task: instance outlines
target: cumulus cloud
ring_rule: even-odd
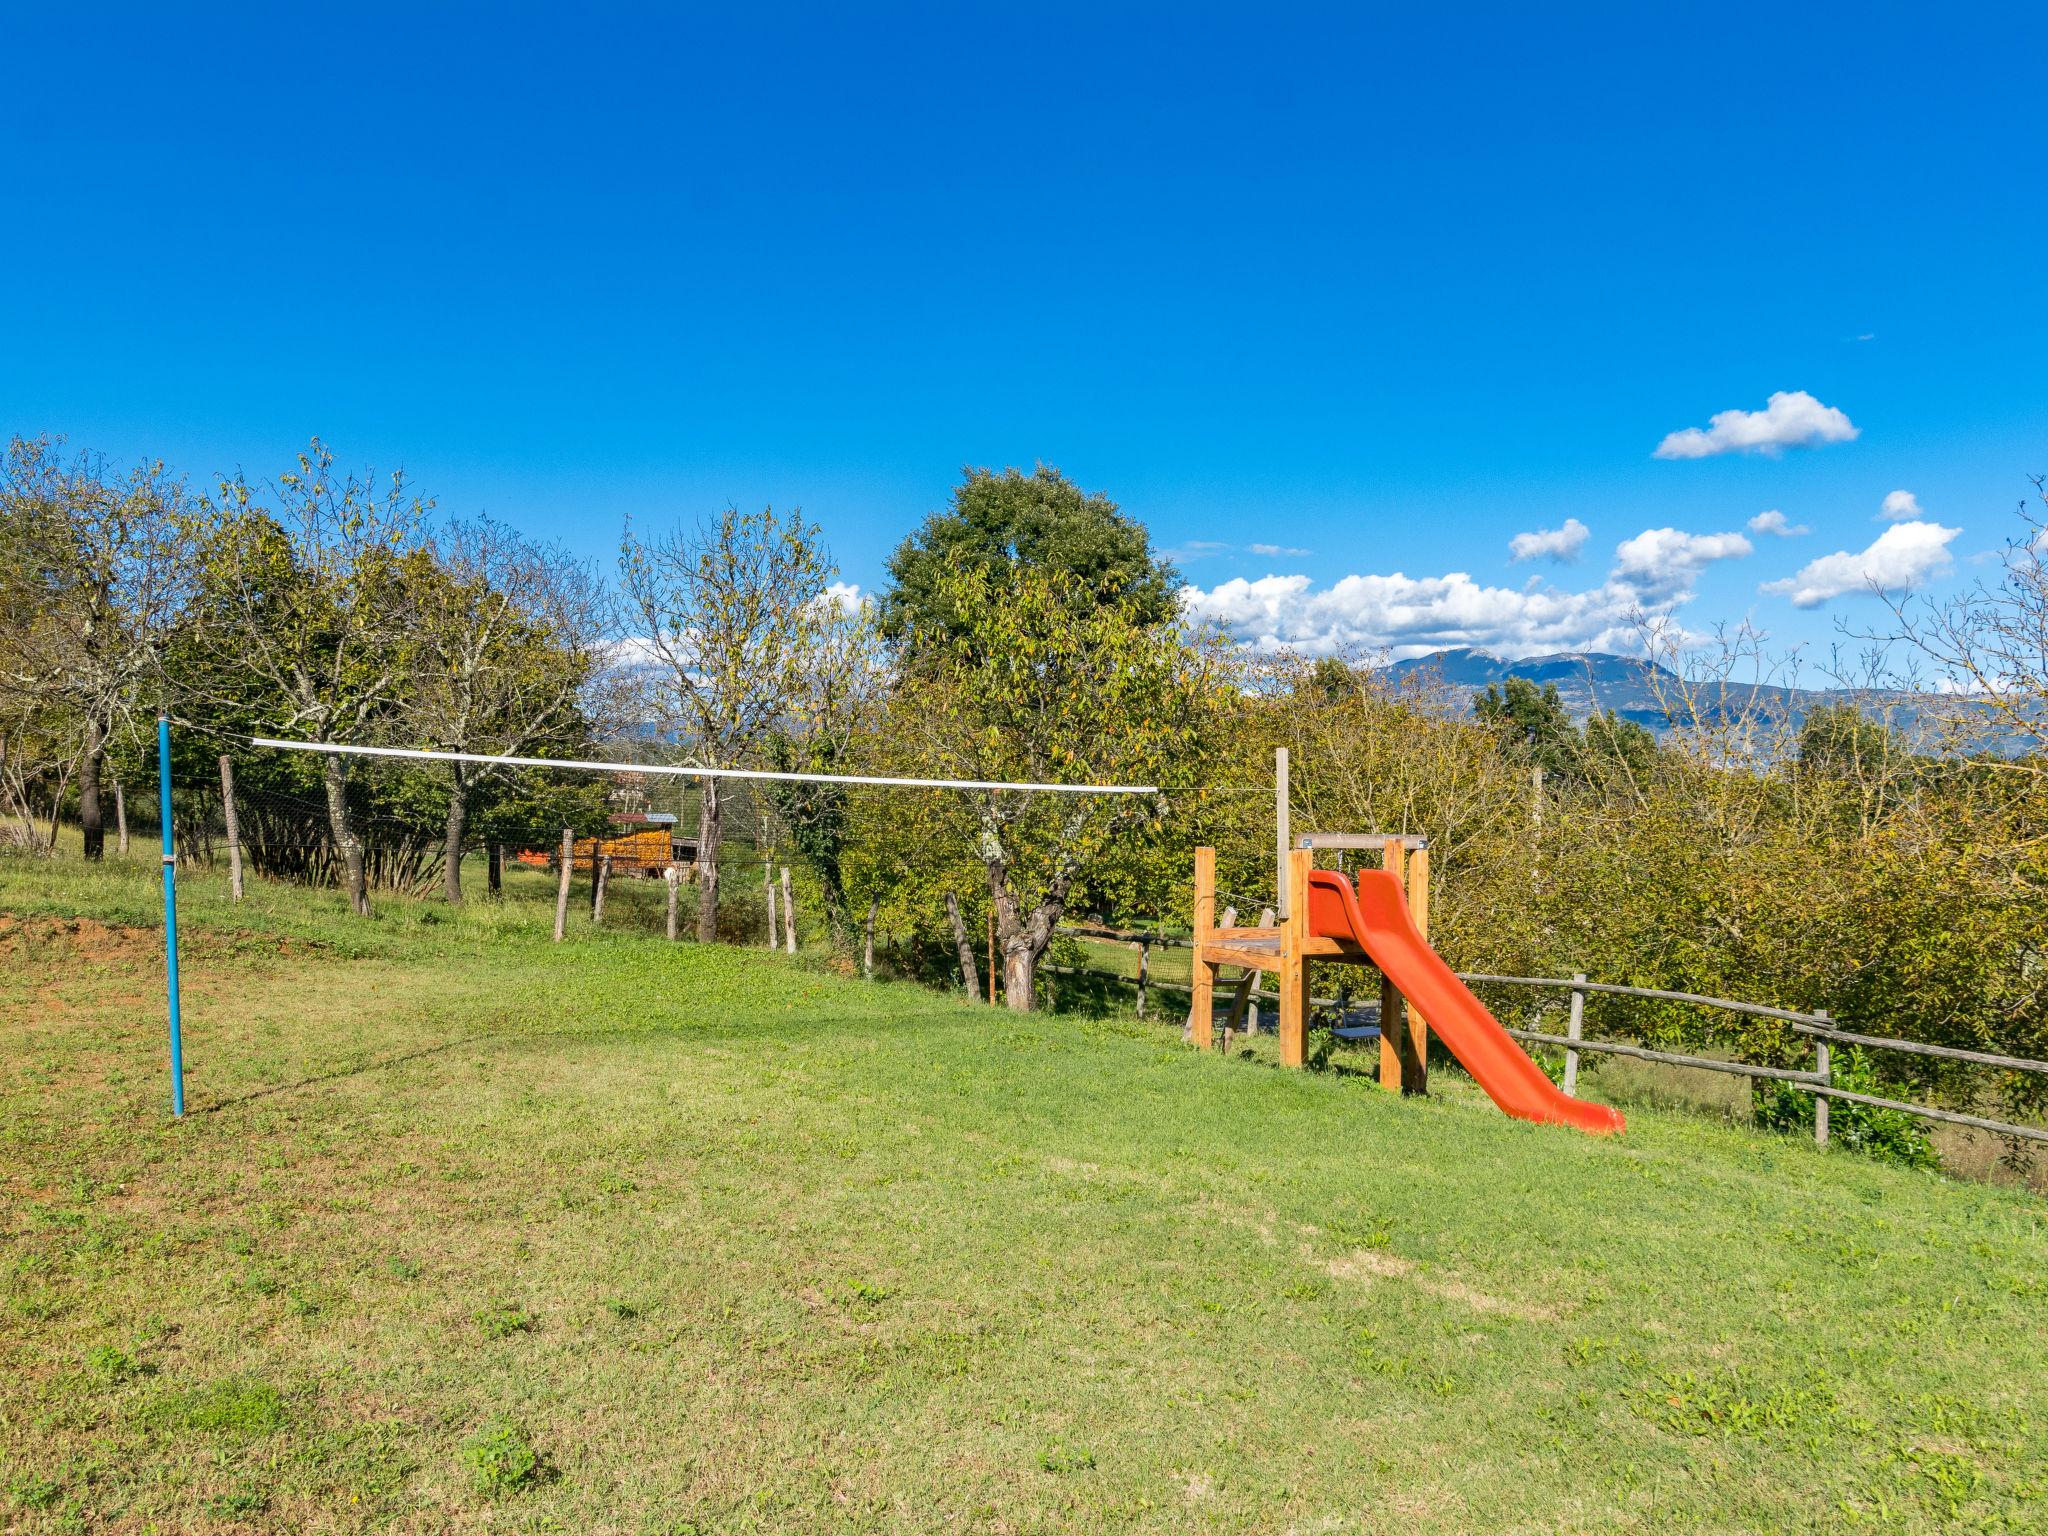
[[[1810,533],[1810,526],[1802,524],[1791,524],[1781,510],[1771,509],[1759,513],[1748,521],[1747,526],[1750,532],[1758,535],[1785,538],[1800,536]]]
[[[1195,621],[1215,624],[1237,639],[1264,651],[1289,649],[1316,656],[1351,649],[1387,651],[1399,659],[1453,646],[1476,646],[1515,657],[1573,648],[1628,649],[1637,642],[1637,620],[1665,616],[1692,597],[1698,575],[1710,562],[1749,554],[1751,545],[1741,534],[1688,534],[1670,529],[1649,530],[1617,546],[1615,563],[1604,582],[1585,591],[1560,590],[1537,579],[1520,588],[1483,585],[1464,572],[1413,578],[1402,573],[1349,575],[1318,591],[1306,575],[1240,578],[1206,589],[1190,585],[1181,592],[1185,612]]]
[[[1844,594],[1877,591],[1892,592],[1913,590],[1949,568],[1953,560],[1948,546],[1962,531],[1929,521],[1914,520],[1896,523],[1860,552],[1841,551],[1813,560],[1791,577],[1764,584],[1761,590],[1767,594],[1788,596],[1796,608],[1813,608]]]
[[[1884,496],[1880,511],[1881,518],[1888,521],[1899,521],[1924,518],[1924,513],[1914,494],[1908,490],[1897,489]]]
[[[1270,558],[1297,558],[1311,556],[1314,552],[1310,549],[1266,543],[1254,543],[1247,546],[1249,553]]]
[[[1705,428],[1692,427],[1668,433],[1653,454],[1660,459],[1698,459],[1731,452],[1758,453],[1774,457],[1786,448],[1854,440],[1860,433],[1843,411],[1824,404],[1804,390],[1772,393],[1762,411],[1731,409],[1716,413]]]
[[[1543,529],[1515,534],[1510,541],[1510,560],[1516,563],[1543,557],[1561,564],[1575,559],[1591,532],[1587,526],[1575,518],[1568,517],[1560,529]]]

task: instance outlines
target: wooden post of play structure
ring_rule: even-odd
[[[1410,919],[1424,939],[1428,939],[1430,891],[1429,887],[1430,855],[1426,845],[1413,849],[1408,856],[1406,878],[1406,893]],[[1407,1015],[1407,1038],[1410,1054],[1403,1071],[1403,1092],[1427,1093],[1428,1027],[1423,1016],[1411,1007]]]
[[[562,834],[558,891],[553,936],[554,942],[559,943],[564,939],[574,852],[574,834],[572,829],[565,827]]]
[[[1380,988],[1380,1043],[1379,1082],[1383,1089],[1400,1093],[1404,1088],[1405,1066],[1411,1054],[1404,1000],[1390,979],[1382,972]],[[1383,868],[1405,887],[1404,844],[1400,838],[1389,836],[1383,844]]]
[[[1308,849],[1288,850],[1283,861],[1280,892],[1284,903],[1280,919],[1281,950],[1278,984],[1279,1043],[1283,1066],[1305,1066],[1309,991],[1309,978],[1306,951],[1308,920],[1308,887],[1313,855]]]
[[[1278,917],[1284,924],[1290,913],[1288,894],[1288,863],[1292,849],[1290,826],[1289,751],[1284,747],[1275,748],[1276,802],[1276,876]]]
[[[1203,956],[1214,925],[1215,901],[1215,850],[1209,846],[1195,849],[1192,933],[1194,959],[1191,982],[1190,1040],[1198,1050],[1208,1051],[1212,1045],[1213,1023],[1213,990],[1218,967]]]

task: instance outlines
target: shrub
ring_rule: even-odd
[[[1939,1167],[1939,1159],[1920,1121],[1901,1111],[1836,1100],[1831,1103],[1829,1122],[1830,1143],[1901,1165],[1932,1170]],[[1754,1117],[1758,1127],[1789,1133],[1813,1134],[1816,1097],[1782,1081],[1759,1080],[1754,1099]],[[1832,1085],[1854,1092],[1879,1095],[1883,1089],[1864,1050],[1851,1048],[1833,1058],[1831,1072]]]

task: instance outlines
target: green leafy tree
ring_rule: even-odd
[[[1218,718],[1224,700],[1208,660],[1173,621],[1158,620],[1142,594],[1098,603],[1065,573],[967,564],[937,577],[925,620],[906,637],[909,662],[893,702],[894,732],[921,770],[935,777],[1059,784],[1154,784],[1169,792],[1186,784],[1204,728]],[[951,814],[982,868],[996,923],[1007,1001],[1013,1010],[1034,1008],[1037,967],[1083,871],[1117,838],[1159,814],[1158,798],[978,789],[954,794]]]
[[[121,478],[92,456],[63,460],[58,438],[16,438],[0,457],[0,754],[9,760],[0,780],[25,812],[28,780],[41,777],[51,791],[52,821],[75,768],[85,858],[98,860],[104,849],[102,785],[108,750],[136,743],[138,723],[163,704],[162,657],[186,598],[191,564],[178,534],[189,496],[161,464],[147,464]]]
[[[1543,768],[1547,774],[1567,776],[1577,768],[1579,736],[1554,684],[1538,685],[1531,679],[1512,674],[1499,686],[1490,685],[1472,700],[1476,719],[1497,731],[1519,756]]]
[[[291,472],[262,488],[238,476],[221,484],[220,505],[190,515],[185,526],[199,557],[195,643],[187,650],[184,682],[199,706],[251,721],[277,736],[327,743],[359,742],[391,726],[414,679],[420,652],[417,596],[433,559],[421,546],[421,525],[431,504],[410,493],[401,474],[380,485],[368,477],[334,474],[334,456],[316,439]],[[362,916],[369,913],[367,853],[348,794],[348,768],[342,754],[325,755],[320,784],[350,903]]]
[[[1122,513],[1107,496],[1082,490],[1057,469],[1041,464],[1028,475],[1016,469],[967,468],[946,510],[934,514],[894,552],[887,567],[893,584],[881,603],[882,630],[892,640],[959,633],[966,620],[952,608],[952,575],[965,569],[1000,575],[1018,567],[1056,578],[1070,601],[1093,605],[1121,605],[1138,623],[1157,624],[1177,618],[1180,578],[1174,567],[1154,554],[1144,525]]]

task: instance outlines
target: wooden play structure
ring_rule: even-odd
[[[1309,912],[1314,853],[1319,849],[1381,853],[1383,870],[1399,882],[1410,919],[1421,934],[1428,934],[1429,852],[1426,837],[1394,834],[1303,834],[1298,847],[1288,850],[1277,925],[1216,927],[1215,849],[1199,848],[1195,855],[1192,1042],[1203,1051],[1213,1048],[1215,992],[1225,967],[1275,973],[1279,998],[1278,1041],[1285,1066],[1305,1065],[1311,960],[1377,969],[1370,953],[1351,934],[1317,934],[1291,914]],[[1427,1091],[1427,1020],[1411,1010],[1391,979],[1381,973],[1379,1083],[1392,1091],[1418,1093]]]
[[[1287,754],[1276,753],[1276,851],[1281,874],[1275,923],[1249,927],[1216,924],[1216,851],[1206,847],[1195,850],[1191,1040],[1201,1050],[1213,1049],[1215,992],[1226,966],[1243,969],[1231,1018],[1239,1018],[1253,977],[1268,971],[1277,977],[1280,1058],[1289,1068],[1306,1065],[1312,962],[1375,968],[1380,976],[1379,1081],[1383,1088],[1404,1093],[1425,1093],[1431,1030],[1499,1108],[1511,1116],[1609,1135],[1624,1128],[1619,1112],[1566,1095],[1530,1058],[1428,943],[1429,849],[1425,837],[1382,834],[1308,834],[1289,840],[1287,813]],[[1381,867],[1359,869],[1355,875],[1313,867],[1317,851],[1380,852]]]

